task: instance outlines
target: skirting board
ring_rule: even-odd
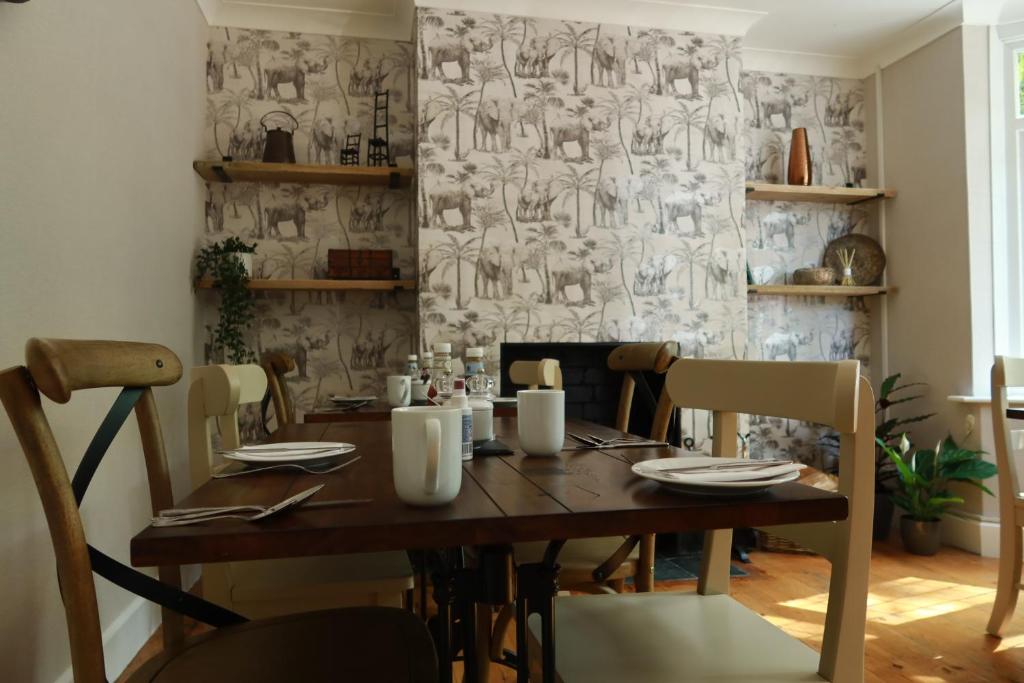
[[[967,514],[948,514],[943,517],[941,527],[942,543],[987,557],[999,557],[999,522]]]
[[[113,681],[119,676],[139,652],[161,623],[161,614],[159,606],[137,596],[103,631],[103,641],[105,665],[108,680]],[[195,566],[182,567],[183,583],[193,587],[199,576],[199,568]],[[73,683],[74,679],[71,665],[57,678],[55,683]]]

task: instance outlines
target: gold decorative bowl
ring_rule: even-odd
[[[801,268],[794,271],[792,277],[793,284],[800,285],[835,285],[836,273],[831,267],[813,267],[811,268]]]

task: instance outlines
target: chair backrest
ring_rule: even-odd
[[[996,461],[999,474],[997,480],[1001,518],[1003,523],[1013,524],[1015,519],[1015,504],[1021,491],[1013,457],[1014,450],[1010,421],[1005,413],[1009,407],[1008,388],[1024,387],[1024,358],[997,356],[991,372],[991,405],[993,420]]]
[[[296,369],[295,359],[285,353],[277,352],[263,353],[261,364],[266,375],[266,385],[269,389],[274,406],[278,427],[296,423],[294,408],[285,378],[286,374]]]
[[[679,356],[679,344],[675,342],[644,342],[620,345],[610,353],[607,363],[610,370],[624,373],[615,427],[621,432],[628,432],[631,411],[637,383],[636,378],[639,373],[650,372],[657,374],[664,374]],[[666,387],[658,398],[655,414],[652,422],[650,438],[661,441],[666,439],[673,406]]]
[[[563,386],[562,373],[560,367],[560,362],[556,359],[544,359],[537,361],[529,361],[525,360],[515,361],[509,366],[509,377],[513,384],[526,386],[530,389],[537,389],[541,387],[547,387],[561,390]]]
[[[744,413],[803,420],[830,426],[840,434],[839,491],[848,498],[849,512],[847,519],[839,522],[770,526],[771,532],[788,538],[825,556],[833,563],[819,673],[828,680],[835,680],[838,671],[844,680],[861,680],[863,675],[864,639],[874,497],[874,400],[869,380],[860,377],[858,361],[822,362],[779,362],[679,359],[668,372],[665,385],[674,404],[683,407],[713,411],[713,456],[737,457],[737,413]]]
[[[86,538],[68,472],[41,404],[40,392],[57,403],[67,403],[75,390],[106,387],[128,387],[145,388],[135,407],[146,465],[153,511],[174,505],[160,426],[151,387],[171,385],[179,380],[183,369],[176,355],[161,345],[128,342],[31,339],[26,348],[27,365],[9,368],[0,372],[0,398],[11,421],[32,472],[49,527],[65,609],[74,678],[77,683],[105,682],[102,635]],[[183,638],[182,621],[164,610],[165,643],[176,643]],[[160,580],[180,586],[180,573],[177,568],[160,568]]]
[[[236,448],[241,445],[238,416],[239,406],[259,402],[267,391],[268,379],[263,367],[251,364],[238,366],[224,365],[201,366],[191,369],[188,399],[188,418],[190,465],[192,487],[197,487],[209,480],[214,459],[211,426],[212,420],[217,422],[223,448]]]

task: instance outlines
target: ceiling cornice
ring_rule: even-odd
[[[374,11],[350,11],[297,6],[293,4],[271,4],[248,2],[244,0],[196,0],[210,26],[222,26],[333,35],[339,35],[375,39],[408,41],[412,39],[415,13],[415,8],[412,0],[377,0]]]
[[[766,12],[712,6],[673,0],[560,0],[556,3],[549,0],[506,0],[500,4],[500,13],[549,19],[593,22],[624,25],[655,27],[674,30],[744,36],[753,24],[766,15]],[[495,0],[415,0],[417,6],[443,8],[486,13],[495,11]]]

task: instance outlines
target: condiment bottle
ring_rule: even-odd
[[[418,362],[418,356],[415,354],[410,354],[407,356],[406,371],[406,375],[410,376],[413,380],[418,379],[420,374]]]
[[[431,399],[444,400],[452,395],[453,385],[451,347],[450,343],[441,342],[433,344],[434,357],[433,370],[431,374],[431,385],[428,395]]]
[[[423,352],[422,357],[422,363],[420,373],[420,380],[426,383],[430,381],[431,375],[433,368],[434,357],[432,352],[428,350]]]
[[[474,424],[474,413],[466,394],[464,378],[453,379],[453,389],[450,397],[443,405],[460,408],[462,412],[462,461],[471,460],[473,456]]]
[[[468,347],[465,352],[465,375],[468,379],[479,373],[484,371],[484,352],[482,347]]]

